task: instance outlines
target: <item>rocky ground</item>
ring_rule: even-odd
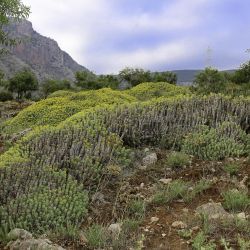
[[[190,156],[183,162],[178,158],[174,161],[168,160],[173,156],[173,152],[156,149],[137,149],[139,153],[133,168],[129,169],[125,172],[121,172],[119,167],[111,166],[109,177],[104,177],[95,191],[90,186],[90,203],[88,217],[86,221],[82,226],[80,233],[66,232],[62,238],[54,235],[33,236],[27,232],[17,230],[12,233],[11,240],[6,244],[5,249],[109,249],[169,249],[173,250],[198,249],[250,249],[250,217],[249,187],[250,161],[246,158],[232,158],[221,161],[203,161]],[[1,109],[1,120],[5,119],[15,114],[22,108],[21,104],[9,103],[7,107]],[[98,225],[105,230],[100,233],[110,235],[104,240],[94,233],[90,234],[89,228],[94,225]],[[95,246],[93,241],[101,241],[100,246]],[[227,191],[231,194],[226,196]]]

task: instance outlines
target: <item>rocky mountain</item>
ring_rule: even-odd
[[[7,76],[9,76],[21,69],[25,68],[29,68],[36,73],[37,77],[41,80],[48,78],[61,79],[65,79],[74,80],[74,73],[77,71],[87,71],[87,69],[74,61],[69,54],[61,50],[56,41],[47,37],[41,35],[32,28],[32,23],[24,19],[21,23],[12,23],[6,27],[6,31],[12,37],[18,38],[20,41],[17,45],[10,49],[9,48],[10,52],[6,54],[0,56],[0,69],[4,71]]]

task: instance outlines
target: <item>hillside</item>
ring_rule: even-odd
[[[5,29],[11,36],[19,39],[20,43],[10,49],[10,53],[2,55],[0,55],[0,69],[4,71],[8,77],[17,71],[26,67],[32,69],[40,80],[47,78],[58,79],[65,79],[74,80],[74,73],[77,71],[86,71],[87,69],[77,63],[65,52],[60,49],[56,41],[41,35],[34,30],[32,26],[32,23],[24,19],[21,23],[12,23],[5,28]]]
[[[25,108],[14,117],[4,121],[0,126],[3,148],[0,154],[0,183],[4,183],[0,189],[0,248],[9,242],[8,246],[18,250],[23,246],[37,249],[63,249],[51,242],[59,244],[65,249],[193,249],[220,249],[226,244],[238,249],[248,244],[250,204],[248,185],[250,146],[249,128],[250,114],[250,97],[233,97],[216,94],[205,96],[195,95],[186,87],[163,83],[144,83],[125,91],[105,89],[76,92],[70,91],[58,91],[48,97]],[[45,248],[37,248],[38,244],[42,244]]]

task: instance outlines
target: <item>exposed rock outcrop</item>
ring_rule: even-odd
[[[4,71],[7,76],[9,76],[14,73],[21,69],[26,68],[31,68],[40,80],[47,78],[62,79],[74,80],[74,73],[77,71],[86,71],[87,69],[77,63],[65,52],[61,50],[56,41],[41,35],[34,30],[32,26],[32,23],[24,19],[21,23],[12,23],[5,28],[10,37],[19,38],[17,39],[21,41],[17,45],[10,49],[10,53],[5,54],[0,56],[0,69]]]

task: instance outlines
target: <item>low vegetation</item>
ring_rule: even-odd
[[[9,231],[17,227],[28,230],[37,236],[46,234],[62,242],[67,239],[69,244],[88,249],[102,248],[127,249],[134,247],[140,248],[145,244],[152,249],[158,246],[154,238],[163,243],[164,236],[171,242],[183,238],[190,249],[213,249],[217,246],[229,247],[233,244],[244,247],[248,245],[246,234],[248,225],[242,218],[247,218],[249,209],[249,198],[246,181],[250,143],[249,132],[249,114],[250,100],[248,96],[227,95],[220,89],[210,94],[213,82],[203,91],[174,85],[174,81],[170,83],[154,81],[138,84],[138,78],[133,78],[133,88],[123,91],[107,88],[92,89],[89,78],[96,80],[94,75],[90,76],[79,74],[77,86],[85,90],[78,91],[66,82],[47,82],[43,86],[46,99],[36,102],[25,108],[12,118],[1,118],[1,137],[4,145],[0,155],[0,236],[0,242],[4,243]],[[215,199],[222,204],[220,208],[230,215],[223,229],[218,222],[214,223],[208,218],[198,219],[194,216],[196,207]],[[175,76],[159,74],[153,75],[140,71],[135,71],[139,76],[161,79]],[[203,73],[217,76],[221,73],[207,70]],[[230,242],[228,232],[233,223],[236,232],[230,234]],[[158,224],[163,228],[160,236],[156,233]],[[20,98],[27,94],[29,90],[18,93]],[[102,81],[114,81],[103,76]],[[173,222],[173,229],[165,228]],[[182,222],[176,220],[175,211]],[[205,86],[195,85],[201,90]]]

